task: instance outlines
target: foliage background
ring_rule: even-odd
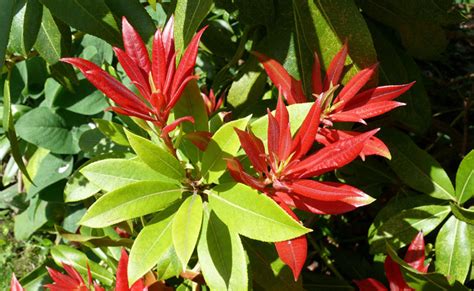
[[[73,187],[66,184],[82,183],[72,174],[86,162],[104,155],[122,157],[130,153],[130,149],[105,136],[94,124],[95,119],[112,120],[128,126],[133,126],[127,118],[103,111],[108,105],[107,100],[68,65],[57,62],[63,56],[80,56],[105,67],[127,81],[113,56],[111,45],[121,46],[119,19],[125,14],[145,39],[150,40],[156,25],[163,25],[167,16],[174,12],[178,28],[176,36],[178,48],[183,48],[199,26],[210,25],[203,37],[198,63],[199,85],[226,94],[226,104],[235,118],[253,114],[259,116],[275,103],[276,91],[267,80],[266,74],[249,51],[260,51],[282,62],[290,73],[303,81],[304,87],[308,92],[313,50],[317,50],[326,66],[343,42],[348,40],[352,64],[347,79],[360,69],[380,61],[379,84],[399,84],[417,80],[416,85],[399,99],[408,105],[372,122],[373,126],[387,128],[381,136],[391,149],[393,159],[389,161],[370,157],[366,163],[356,162],[336,173],[337,178],[359,187],[378,200],[374,204],[344,216],[307,217],[305,224],[316,229],[311,235],[310,257],[307,264],[315,269],[303,273],[305,287],[310,289],[325,283],[350,288],[351,280],[372,277],[383,280],[384,238],[389,238],[398,247],[403,247],[419,229],[429,232],[426,239],[438,257],[443,240],[455,240],[454,250],[466,250],[457,254],[456,262],[462,269],[450,274],[472,287],[474,277],[471,269],[472,225],[467,223],[461,233],[442,233],[451,229],[451,209],[443,193],[432,186],[438,184],[448,192],[462,158],[474,147],[472,101],[474,67],[472,1],[380,1],[358,0],[324,1],[246,0],[164,1],[160,3],[129,0],[112,1],[0,0],[0,63],[4,63],[0,83],[3,89],[10,69],[11,107],[2,90],[4,123],[0,140],[0,156],[2,160],[2,190],[0,194],[0,262],[2,266],[0,289],[6,289],[12,270],[21,278],[34,272],[21,282],[33,286],[44,279],[44,265],[54,265],[48,252],[62,240],[55,225],[74,233],[77,229],[77,222],[85,211],[85,204],[64,202]],[[21,157],[35,185],[28,182],[19,171]],[[285,282],[293,282],[289,271],[284,267],[279,278]],[[472,203],[472,199],[458,203],[468,210]],[[434,262],[433,269],[439,272],[445,271]],[[100,256],[82,248],[98,261]],[[400,226],[399,220],[409,224]],[[11,112],[12,123],[7,122]]]

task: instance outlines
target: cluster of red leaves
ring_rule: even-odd
[[[79,291],[105,291],[105,289],[96,283],[93,283],[92,275],[88,267],[88,281],[86,283],[78,271],[71,266],[65,263],[62,264],[62,265],[67,274],[64,274],[56,270],[49,268],[47,268],[50,277],[54,283],[45,285],[44,287],[52,291],[76,290]],[[129,257],[126,251],[122,248],[121,257],[119,261],[117,270],[115,291],[147,291],[149,287],[146,287],[143,279],[138,280],[129,288],[128,281],[127,269]],[[25,291],[13,273],[11,283],[11,291]]]
[[[404,259],[409,265],[420,272],[426,273],[429,265],[425,265],[425,245],[422,231],[421,233],[420,231],[415,238],[414,238],[409,246]],[[386,276],[389,283],[389,287],[391,291],[400,290],[409,291],[414,289],[410,288],[405,281],[401,272],[400,266],[389,256],[387,256],[384,265]],[[386,291],[387,289],[382,283],[375,279],[371,278],[353,281],[359,288],[360,291]]]
[[[176,55],[173,32],[175,27],[172,16],[162,31],[158,29],[154,35],[151,61],[145,44],[140,36],[124,17],[122,21],[122,32],[125,51],[119,48],[113,48],[122,67],[140,94],[136,95],[113,77],[92,62],[79,58],[65,58],[61,60],[77,67],[91,83],[108,97],[115,102],[116,106],[109,108],[120,114],[137,117],[146,120],[151,121],[162,131],[162,135],[166,135],[180,123],[184,121],[194,122],[193,117],[187,116],[179,119],[167,125],[168,118],[173,108],[178,101],[187,84],[193,79],[197,79],[197,76],[193,75],[200,38],[206,28],[201,29],[193,38],[176,67]]]
[[[374,136],[378,129],[365,132],[344,131],[331,128],[334,122],[358,122],[366,124],[365,119],[377,116],[404,104],[392,100],[408,90],[414,83],[396,86],[382,86],[360,92],[375,74],[376,65],[360,71],[336,94],[342,75],[347,54],[346,44],[332,61],[323,80],[318,56],[316,54],[313,68],[312,85],[314,103],[294,137],[291,135],[288,112],[283,100],[279,98],[275,115],[268,110],[267,153],[262,140],[249,131],[243,131],[236,129],[240,142],[257,175],[252,175],[246,172],[238,159],[229,159],[227,166],[233,178],[237,181],[248,185],[264,193],[273,199],[296,220],[298,219],[291,209],[294,208],[318,214],[341,214],[372,202],[372,198],[357,188],[336,182],[318,182],[312,178],[345,166],[359,156],[378,155],[390,158],[390,154],[385,144]],[[294,78],[276,61],[260,53],[254,53],[263,65],[270,78],[289,104],[308,102],[303,92],[302,83]],[[292,240],[275,243],[280,258],[292,269],[295,279],[298,278],[307,256],[307,239],[303,236]],[[316,141],[325,146],[315,152],[311,151]]]

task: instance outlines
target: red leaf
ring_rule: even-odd
[[[195,64],[198,50],[199,42],[202,35],[207,27],[206,26],[196,33],[196,35],[192,39],[189,45],[182,56],[175,74],[171,89],[173,93],[180,87],[184,80],[193,74]]]
[[[296,178],[302,178],[311,177],[325,173],[341,167],[349,163],[359,155],[364,146],[364,143],[380,129],[376,129],[357,136],[339,141],[323,148],[314,154],[293,166],[287,168],[286,174]]]
[[[207,147],[212,136],[212,133],[204,131],[199,131],[195,132],[192,132],[188,133],[183,137],[189,140],[197,147],[202,151],[205,151]]]
[[[337,130],[335,129],[321,128],[316,136],[316,140],[321,143],[327,146],[340,140],[350,138],[361,134],[360,132],[348,131]],[[360,154],[361,157],[363,158],[370,155],[377,155],[385,157],[388,159],[391,159],[391,155],[386,145],[379,139],[373,136],[366,141]]]
[[[363,119],[363,118],[358,115],[354,113],[342,112],[336,112],[338,113],[331,114],[329,115],[330,119],[330,120],[338,122],[358,122],[363,124],[366,125],[366,123]]]
[[[182,93],[186,87],[189,82],[194,79],[198,79],[198,76],[194,75],[189,75],[191,76],[187,76],[180,84],[178,88],[174,91],[173,91],[171,96],[169,100],[166,108],[166,112],[172,111],[171,110],[179,100],[179,97],[180,99]]]
[[[386,291],[388,290],[382,283],[375,279],[371,278],[366,278],[368,279],[358,280],[357,280],[352,281],[356,284],[360,291]]]
[[[428,266],[424,266],[425,256],[425,245],[423,235],[424,234],[420,231],[412,241],[408,248],[407,252],[405,256],[404,261],[408,263],[410,266],[419,271],[425,273],[427,272]]]
[[[289,121],[289,114],[287,109],[282,98],[279,95],[275,117],[279,125],[279,140],[277,153],[280,161],[285,161],[288,157],[291,152],[292,148],[292,144],[291,131]]]
[[[169,64],[169,61],[173,58],[171,57],[175,54],[174,39],[174,18],[172,14],[171,16],[163,30],[162,36],[163,44],[165,51],[167,60]]]
[[[152,121],[156,121],[156,119],[148,115],[143,114],[135,111],[119,107],[112,106],[105,109],[107,110],[111,110],[119,114],[125,115],[128,116],[133,116],[137,117],[141,119]]]
[[[116,282],[115,291],[139,291],[146,290],[142,279],[140,279],[133,284],[131,288],[129,288],[128,281],[128,276],[127,272],[128,264],[128,255],[125,249],[122,248],[121,252],[121,256],[118,265],[116,273]]]
[[[63,263],[63,267],[64,269],[70,277],[74,279],[76,282],[80,282],[81,284],[85,284],[83,279],[81,275],[78,272],[78,271],[71,266]]]
[[[252,52],[258,59],[262,64],[268,75],[276,87],[281,89],[283,95],[286,99],[289,104],[300,103],[306,102],[306,98],[303,92],[301,81],[296,80],[291,76],[288,73],[281,64],[265,55],[257,52]]]
[[[293,145],[293,150],[297,152],[295,152],[294,159],[298,159],[306,154],[310,150],[314,143],[315,138],[319,128],[321,111],[320,100],[321,99],[317,99],[314,103],[311,108],[298,131],[295,137]]]
[[[415,289],[410,288],[406,283],[401,272],[400,267],[396,262],[394,262],[390,256],[387,256],[384,265],[386,276],[389,282],[390,290],[401,290],[406,291],[413,290]]]
[[[114,47],[113,49],[119,61],[127,75],[130,79],[135,85],[141,94],[145,99],[150,100],[150,96],[151,92],[148,80],[143,76],[142,72],[135,62],[122,50],[118,48]]]
[[[242,165],[237,159],[233,158],[227,160],[227,170],[228,168],[230,174],[233,178],[236,181],[247,185],[255,189],[259,190],[263,192],[265,185],[260,181],[251,176],[244,171]]]
[[[135,63],[147,74],[150,72],[150,61],[147,49],[142,39],[138,33],[130,24],[124,16],[122,19],[122,33],[124,46],[126,52]]]
[[[314,200],[325,201],[342,201],[357,207],[365,205],[373,201],[373,199],[362,191],[354,187],[344,184],[332,182],[320,182],[312,180],[297,180],[287,184],[290,189],[291,189],[293,194],[307,197]]]
[[[21,285],[17,279],[14,273],[12,273],[12,275],[10,287],[10,291],[24,291],[23,287]]]
[[[47,270],[50,276],[54,283],[52,284],[45,285],[45,287],[49,287],[52,291],[54,289],[61,290],[61,288],[66,289],[73,289],[81,287],[85,287],[84,280],[83,282],[82,276],[80,279],[63,274],[58,271],[55,270],[48,267],[47,266]],[[63,267],[67,268],[67,264],[63,263]]]
[[[281,260],[290,267],[293,273],[296,282],[305,263],[307,255],[307,240],[304,235],[293,239],[275,243],[276,249]],[[291,216],[297,221],[299,222],[299,219],[287,205],[283,203],[280,203],[281,208],[283,209]]]
[[[168,135],[168,133],[172,131],[179,125],[183,122],[187,121],[193,123],[194,123],[194,118],[191,116],[185,116],[175,120],[171,123],[165,126],[162,131],[161,135],[164,136]]]
[[[315,51],[314,56],[314,61],[312,69],[312,93],[315,94],[321,94],[323,91],[323,87],[321,74],[321,70],[319,57],[317,53]]]
[[[375,74],[378,64],[375,64],[370,67],[362,70],[353,77],[344,87],[339,94],[334,103],[337,103],[341,101],[345,102],[340,107],[344,107],[366,84],[373,76]]]
[[[326,76],[324,83],[323,91],[325,91],[329,89],[331,84],[336,86],[339,82],[344,68],[345,61],[347,56],[348,50],[347,41],[342,47],[339,52],[335,55],[330,64],[327,71]]]
[[[267,112],[268,118],[267,140],[267,141],[269,156],[273,164],[275,156],[278,156],[280,139],[280,127],[278,122],[274,116],[271,113],[269,109],[267,109],[268,113]]]
[[[363,91],[352,98],[350,102],[345,104],[344,109],[348,110],[359,107],[368,103],[393,100],[407,91],[415,84],[415,81],[407,84],[395,85],[381,86]]]
[[[165,49],[163,45],[162,35],[160,30],[158,29],[155,33],[153,40],[152,57],[152,73],[153,81],[157,90],[161,90],[162,92],[165,83],[166,77],[166,71],[168,63],[167,62]]]
[[[340,116],[343,115],[349,116],[350,115],[356,116],[362,119],[370,118],[381,115],[398,107],[406,105],[404,103],[393,101],[381,101],[377,102],[369,103],[363,106],[347,111],[345,111],[331,115],[331,118],[336,121],[342,121]]]
[[[258,172],[267,172],[267,165],[265,157],[265,150],[263,142],[253,134],[250,132],[243,131],[236,128],[234,128],[239,138],[242,147],[248,156],[250,161],[254,167]]]

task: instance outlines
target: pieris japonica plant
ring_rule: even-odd
[[[306,97],[299,81],[289,75],[278,62],[258,52],[254,52],[282,96],[278,98],[276,108],[267,108],[267,115],[256,119],[251,116],[233,120],[228,114],[224,120],[218,110],[223,105],[223,95],[217,98],[211,89],[209,94],[200,93],[194,71],[200,38],[207,28],[198,31],[183,52],[176,51],[172,16],[162,30],[158,29],[153,37],[150,51],[134,28],[123,17],[122,28],[124,49],[113,48],[119,63],[130,80],[131,86],[123,85],[117,78],[88,60],[79,58],[62,58],[63,62],[71,64],[111,100],[110,111],[130,117],[137,126],[115,130],[110,136],[118,135],[124,145],[130,146],[134,154],[130,157],[103,159],[85,165],[79,172],[92,184],[100,190],[80,222],[86,228],[124,227],[138,234],[131,245],[127,271],[128,285],[135,284],[151,272],[159,281],[195,271],[202,275],[206,285],[215,290],[232,289],[243,290],[249,288],[249,273],[246,253],[251,240],[273,243],[281,260],[291,268],[296,282],[306,261],[308,244],[305,235],[311,231],[297,215],[305,212],[317,215],[342,214],[371,203],[374,199],[359,189],[348,184],[324,180],[325,175],[350,163],[357,158],[375,154],[390,158],[390,154],[383,142],[375,137],[378,128],[362,132],[337,129],[335,123],[344,122],[366,123],[367,119],[384,113],[404,104],[392,100],[409,89],[412,84],[388,86],[364,89],[375,73],[376,65],[362,70],[343,86],[340,82],[349,45],[345,44],[331,63],[323,80],[318,57],[315,53],[311,97]],[[66,270],[78,284],[87,285],[65,264]],[[56,282],[63,277],[50,270]]]

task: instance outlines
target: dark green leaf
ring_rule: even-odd
[[[381,137],[388,145],[392,155],[392,159],[387,161],[390,166],[400,178],[405,183],[414,189],[427,194],[435,198],[447,200],[457,200],[454,196],[454,189],[450,180],[447,174],[438,162],[426,152],[421,149],[406,135],[396,130],[386,130],[382,132]]]
[[[436,250],[436,271],[441,273],[453,279],[464,282],[468,274],[471,263],[471,243],[468,229],[469,225],[462,221],[458,220],[455,216],[451,216],[438,233],[435,246]]]
[[[0,0],[0,8],[1,6],[0,13],[0,68],[3,67],[5,54],[9,38],[12,22],[14,15],[14,10],[18,0]]]
[[[29,53],[35,42],[40,28],[42,16],[42,6],[38,0],[32,0],[26,2],[20,11],[18,11],[13,19],[9,43],[9,50],[21,54],[25,57]]]
[[[181,197],[182,191],[179,187],[173,184],[168,184],[156,181],[140,181],[109,192],[97,200],[88,210],[82,219],[81,224],[87,226],[97,228],[107,226],[129,219],[142,216],[162,210]]]
[[[123,126],[114,122],[101,119],[93,119],[99,129],[103,134],[114,142],[120,145],[125,146],[129,146],[129,143],[125,133],[124,128]]]
[[[59,59],[66,54],[68,45],[67,42],[71,40],[66,39],[62,33],[61,28],[55,20],[52,15],[49,9],[45,8],[44,7],[42,17],[41,24],[35,45],[35,48],[41,56],[45,59],[48,64],[53,65],[59,62]]]
[[[122,43],[118,27],[112,14],[103,0],[40,0],[55,16],[72,27],[82,31],[99,37],[114,45],[119,45]]]
[[[234,0],[234,5],[238,8],[239,12],[238,16],[241,21],[246,24],[251,25],[265,25],[270,28],[274,20],[275,10],[274,0],[262,0],[258,1],[248,0]]]
[[[386,206],[379,212],[369,230],[368,238],[371,253],[379,253],[384,251],[385,247],[385,241],[387,240],[398,248],[400,248],[410,243],[415,236],[419,231],[423,231],[424,235],[428,234],[440,224],[447,216],[450,212],[450,208],[445,202],[422,195],[418,195],[411,193],[411,197],[407,197],[403,199],[396,197]]]
[[[247,237],[258,240],[271,242],[287,240],[303,235],[311,231],[300,224],[291,217],[275,202],[270,198],[264,194],[260,194],[255,190],[243,184],[223,184],[214,188],[212,193],[209,197],[209,203],[211,208],[226,225],[231,229]]]
[[[25,140],[40,147],[51,150],[51,152],[61,154],[74,154],[80,151],[78,144],[77,137],[68,127],[64,119],[46,107],[39,107],[30,111],[21,117],[16,124],[16,128],[20,137]]]
[[[203,225],[197,249],[200,265],[201,263],[202,272],[207,284],[211,289],[218,290],[248,290],[248,281],[246,255],[242,243],[238,234],[233,232],[219,219],[215,213],[211,211],[206,207],[204,213],[204,218]]]
[[[474,225],[474,209],[466,209],[456,204],[451,202],[450,205],[451,206],[451,210],[456,218],[471,225]]]
[[[213,0],[201,0],[197,1],[193,0],[178,0],[176,5],[175,14],[175,39],[176,51],[182,53],[187,46],[191,40],[194,34],[197,30],[202,22],[209,12],[213,3]]]

